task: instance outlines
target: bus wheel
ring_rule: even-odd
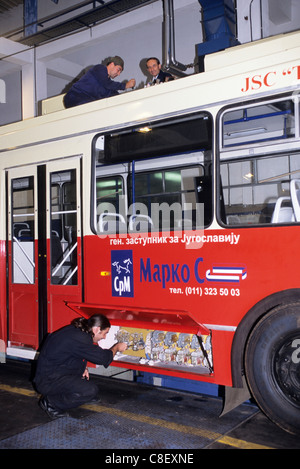
[[[278,306],[271,311],[254,327],[247,344],[245,358],[245,368],[247,381],[252,394],[261,410],[275,423],[286,431],[295,434],[300,434],[300,302]]]

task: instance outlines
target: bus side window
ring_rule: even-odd
[[[51,256],[51,283],[62,285],[78,285],[77,271],[78,267],[77,252],[77,211],[76,188],[76,172],[74,168],[70,170],[54,172],[50,174],[51,192],[50,234]]]
[[[295,207],[292,202],[292,195],[293,180],[300,179],[300,172],[299,153],[290,149],[296,137],[296,113],[298,108],[295,104],[294,98],[284,98],[271,99],[262,99],[260,103],[250,103],[228,108],[222,113],[220,122],[222,129],[220,133],[220,173],[224,199],[225,217],[221,214],[222,206],[222,200],[221,188],[219,192],[219,216],[222,223],[229,225],[250,225],[288,223],[296,222]]]
[[[12,200],[12,282],[20,284],[35,284],[35,255],[34,232],[34,178],[31,176],[12,180],[12,192],[11,196]]]
[[[120,176],[108,176],[110,177],[97,178],[96,183],[97,230],[97,234],[121,233],[126,232],[127,226],[125,218],[126,209],[125,208],[124,201],[123,178]]]
[[[258,142],[270,142],[295,137],[295,112],[293,100],[283,99],[271,102],[265,102],[257,106],[251,105],[226,112],[223,118],[223,134],[222,147],[227,148],[242,145],[254,144]]]
[[[212,216],[211,199],[211,181],[210,177],[204,177],[204,169],[202,165],[185,167],[160,169],[152,171],[142,172],[136,172],[135,177],[134,197],[133,194],[132,181],[130,175],[128,184],[129,190],[129,200],[132,205],[133,200],[139,209],[143,207],[142,214],[149,216],[149,224],[144,223],[144,231],[164,231],[203,228],[204,224],[207,226],[210,222]],[[203,221],[203,205],[205,214]]]
[[[282,223],[293,223],[297,221],[291,195],[292,191],[291,188],[295,186],[295,180],[300,179],[300,157],[299,153],[290,154],[263,156],[246,159],[223,161],[220,168],[224,195],[225,217],[221,220],[228,225],[240,225]]]
[[[209,224],[212,218],[212,184],[210,176],[204,176],[204,166],[200,164],[172,168],[166,167],[143,171],[137,169],[134,173],[134,178],[130,170],[126,179],[119,175],[114,175],[107,177],[98,177],[96,181],[97,229],[97,234],[108,234],[132,232],[143,233],[188,229],[201,229]]]
[[[93,192],[91,224],[93,232],[108,234],[124,232],[153,232],[188,229],[202,229],[204,225],[203,216],[203,203],[198,202],[195,179],[210,173],[203,170],[212,164],[212,149],[213,119],[209,112],[198,112],[181,116],[170,117],[163,120],[141,123],[135,126],[116,130],[95,136],[92,143],[93,165]],[[211,187],[207,186],[205,201],[206,218],[205,225],[209,224],[212,217]]]

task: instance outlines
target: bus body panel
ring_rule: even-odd
[[[276,292],[299,287],[297,275],[297,267],[292,257],[287,254],[292,250],[296,252],[300,226],[288,227],[262,228],[233,230],[234,237],[228,236],[227,243],[225,230],[206,230],[198,236],[212,241],[203,243],[202,247],[197,249],[187,249],[183,240],[173,235],[166,237],[153,235],[152,239],[165,238],[165,243],[147,243],[147,238],[140,237],[120,239],[125,244],[113,246],[113,239],[97,237],[88,237],[85,241],[85,268],[86,272],[85,293],[86,303],[141,306],[146,303],[148,307],[166,309],[187,311],[198,323],[236,328],[246,312],[262,299]],[[111,257],[113,253],[122,251],[133,256],[133,274],[133,288],[131,292],[129,285],[122,290]],[[176,242],[170,240],[178,238]]]
[[[38,349],[39,343],[38,326],[39,322],[38,305],[38,287],[36,282],[30,285],[18,284],[19,283],[13,284],[10,280],[9,297],[9,310],[10,308],[9,320],[10,342],[23,345],[34,349]],[[11,259],[12,255],[11,243],[9,243],[8,255]],[[35,242],[35,257],[37,262],[37,242]],[[11,269],[9,269],[9,277],[11,280]],[[35,274],[38,274],[37,269]]]
[[[7,328],[6,305],[6,245],[5,241],[0,241],[0,301],[0,362],[5,361],[5,354],[7,343]]]
[[[292,429],[299,428],[290,417],[290,409],[299,408],[297,383],[291,378],[286,392],[284,378],[288,361],[292,377],[296,375],[297,349],[292,353],[299,340],[300,299],[297,255],[300,217],[274,221],[274,209],[279,201],[290,215],[295,209],[282,202],[291,199],[292,182],[300,185],[300,101],[299,97],[300,71],[300,36],[298,32],[234,48],[206,58],[206,72],[168,83],[0,127],[0,216],[0,361],[7,355],[32,358],[46,334],[66,324],[79,315],[89,317],[95,313],[106,313],[112,325],[106,346],[125,338],[129,345],[128,351],[114,360],[115,366],[231,386],[241,386],[245,362],[253,393],[261,402],[267,415],[277,413],[283,395]],[[123,235],[101,232],[101,192],[106,178],[115,184],[114,191],[106,196],[106,202],[116,208],[119,191],[128,203],[137,195],[141,200],[152,197],[154,191],[143,192],[149,181],[160,175],[166,185],[167,171],[180,179],[181,189],[169,189],[168,199],[193,196],[195,201],[201,188],[200,179],[210,178],[207,202],[210,219],[203,228],[178,230],[178,223],[170,230],[128,231]],[[105,143],[134,135],[148,127],[167,139],[168,145],[159,147],[160,153],[138,155],[139,146],[124,160],[110,159],[105,152]],[[189,141],[177,150],[172,139],[172,124],[182,123],[186,128],[196,120],[200,130],[190,147]],[[15,259],[21,252],[31,260],[31,272],[26,281],[14,276]],[[274,409],[270,412],[261,392],[256,389],[256,377],[279,398],[268,395]],[[13,233],[17,218],[28,223],[29,239]],[[284,325],[284,338],[272,344],[272,336]],[[133,216],[128,209],[124,217],[124,224],[129,226]],[[165,188],[155,193],[161,201],[166,194]],[[141,180],[136,194],[136,177],[145,176],[145,183]],[[268,328],[273,318],[276,322],[271,335]],[[187,189],[183,186],[188,178],[194,185]],[[260,356],[265,350],[267,355],[261,365]],[[264,364],[270,373],[262,371]]]
[[[74,319],[74,315],[66,305],[66,301],[72,301],[77,302],[82,300],[82,287],[80,283],[77,285],[69,285],[65,286],[61,285],[54,285],[48,282],[47,296],[48,308],[48,331],[52,332],[64,326],[69,323]],[[78,255],[81,259],[81,239],[78,237]],[[81,263],[78,264],[78,277],[82,278]],[[50,264],[49,262],[47,267],[48,275],[48,280],[51,276],[50,269]],[[50,243],[49,239],[47,243],[48,247],[48,252],[50,252]]]
[[[286,227],[231,230],[230,234],[222,230],[206,230],[198,234],[192,234],[161,236],[152,235],[152,239],[140,236],[120,238],[95,236],[85,238],[85,298],[87,304],[93,305],[93,312],[104,312],[110,315],[110,308],[113,304],[114,314],[111,319],[114,324],[123,323],[129,327],[132,320],[133,326],[143,328],[143,322],[148,320],[141,311],[137,317],[126,319],[124,312],[147,305],[147,310],[153,311],[153,321],[159,317],[158,310],[162,312],[173,311],[184,312],[194,320],[199,326],[203,325],[212,331],[212,344],[214,368],[214,379],[220,384],[231,385],[231,374],[226,364],[231,362],[231,352],[232,340],[235,332],[246,313],[264,298],[280,291],[299,288],[294,260],[289,254],[290,250],[297,249],[299,227],[294,225],[293,230]],[[132,283],[124,281],[117,273],[111,257],[118,253],[132,256]],[[196,249],[188,249],[188,241],[193,236],[205,241]],[[190,378],[199,379],[189,368]],[[215,275],[211,275],[215,268]],[[196,332],[194,327],[191,332]]]

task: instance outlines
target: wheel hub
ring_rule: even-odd
[[[281,391],[288,400],[298,407],[300,407],[300,335],[291,337],[287,340],[279,347],[275,355],[274,366],[274,378]],[[297,353],[297,349],[299,349],[299,353]]]

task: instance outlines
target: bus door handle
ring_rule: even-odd
[[[131,215],[129,219],[129,229],[130,231],[133,230],[133,225],[137,217],[138,218],[145,219],[146,222],[148,222],[148,224],[153,225],[153,221],[152,220],[148,215],[138,214],[133,214],[135,215]]]
[[[99,226],[100,230],[101,233],[105,231],[104,224],[105,224],[105,220],[104,218],[109,216],[119,220],[119,222],[123,223],[125,225],[126,223],[124,218],[121,214],[117,214],[112,212],[105,212],[100,214],[99,222]]]

